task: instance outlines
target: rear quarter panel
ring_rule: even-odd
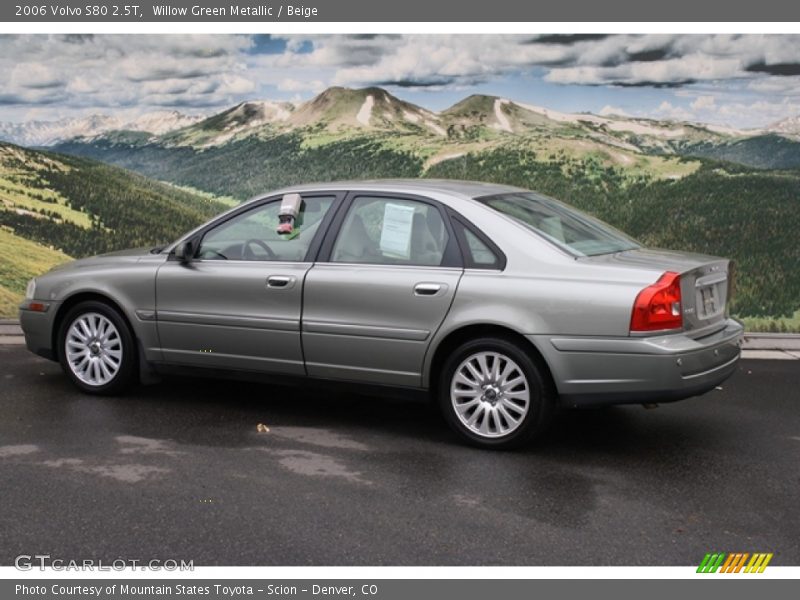
[[[489,324],[507,328],[521,335],[616,336],[628,337],[632,305],[641,288],[659,279],[660,270],[645,263],[624,268],[614,264],[586,264],[540,238],[518,223],[476,202],[460,202],[451,206],[484,232],[504,252],[507,261],[504,271],[473,269],[466,269],[458,287],[451,309],[432,341],[423,373],[423,385],[428,387],[432,375],[431,368],[436,349],[450,335],[468,325]]]

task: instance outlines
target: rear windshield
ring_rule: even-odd
[[[613,253],[642,247],[639,243],[613,227],[559,201],[535,193],[522,192],[477,198],[478,201],[516,220],[571,253],[580,256],[592,256]]]

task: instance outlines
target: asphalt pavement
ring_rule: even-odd
[[[548,437],[536,446],[517,452],[486,452],[461,445],[433,410],[421,402],[258,384],[181,378],[138,389],[123,398],[88,397],[75,390],[55,364],[33,356],[19,345],[0,346],[0,562],[9,566],[19,554],[47,554],[59,559],[193,560],[195,565],[697,565],[707,551],[773,552],[772,565],[800,565],[800,361],[744,360],[732,378],[708,395],[649,410],[637,406],[561,413]]]

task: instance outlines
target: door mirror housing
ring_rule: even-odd
[[[174,254],[179,261],[183,263],[189,263],[194,257],[197,249],[195,239],[188,239],[181,242],[175,247]]]

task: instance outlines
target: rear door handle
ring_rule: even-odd
[[[267,278],[267,287],[272,288],[286,289],[293,287],[295,280],[294,276],[272,275]]]
[[[439,294],[443,289],[446,289],[446,285],[438,283],[417,283],[414,288],[414,295],[419,296],[435,296]]]

